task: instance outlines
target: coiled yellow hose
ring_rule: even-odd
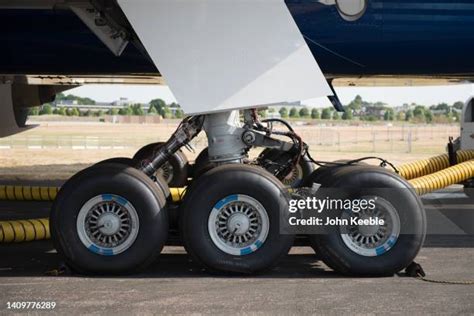
[[[22,186],[0,185],[0,200],[19,201],[54,201],[60,188],[58,187],[50,187],[28,186]],[[171,198],[173,202],[177,202],[181,201],[183,196],[185,192],[185,188],[170,188],[170,192]]]
[[[409,163],[403,165],[398,168],[400,176],[408,180],[420,177],[431,174],[450,167],[449,156],[448,154],[444,154],[427,159],[420,160]],[[458,150],[457,153],[457,162],[460,163],[473,159],[474,159],[474,150]]]
[[[400,175],[408,180],[418,194],[421,195],[444,188],[453,184],[459,183],[474,177],[474,159],[474,150],[467,151],[457,151],[457,157],[459,164],[449,167],[449,158],[447,154],[434,157],[429,159],[418,161],[403,165],[399,169]],[[46,239],[50,239],[49,223],[49,219],[29,219],[31,220],[0,221],[0,243],[22,242],[29,241]],[[0,200],[23,201],[54,201],[60,188],[56,187],[20,186],[14,186],[0,185]],[[184,188],[170,188],[171,198],[173,202],[177,202],[181,201],[186,189]]]
[[[50,234],[49,221],[46,217],[41,219],[16,220],[8,221],[0,221],[0,243],[5,243],[24,242],[36,240],[41,240],[50,239]]]
[[[414,188],[418,195],[421,195],[447,187],[454,184],[460,183],[464,181],[474,177],[474,160],[470,160],[445,169],[425,176],[409,180],[409,182]]]

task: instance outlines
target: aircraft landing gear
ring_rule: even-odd
[[[71,266],[81,272],[96,273],[128,273],[144,266],[162,250],[168,230],[168,216],[165,204],[168,188],[166,181],[155,173],[204,128],[208,138],[207,157],[213,167],[191,181],[180,209],[179,217],[182,240],[189,254],[209,271],[236,273],[255,273],[269,268],[288,252],[293,243],[294,235],[288,234],[282,226],[282,216],[289,216],[288,208],[289,195],[282,181],[302,162],[308,148],[287,123],[288,131],[274,131],[271,125],[265,127],[258,119],[255,111],[245,110],[243,126],[237,111],[185,118],[167,142],[152,148],[148,157],[138,155],[140,162],[119,158],[97,164],[75,175],[60,190],[51,214],[52,236],[57,248]],[[426,221],[422,203],[405,181],[395,174],[380,168],[358,165],[350,165],[337,168],[319,169],[307,178],[306,185],[310,187],[317,180],[327,187],[349,190],[348,199],[373,198],[377,202],[369,215],[363,212],[350,214],[362,218],[376,214],[386,222],[375,225],[330,225],[326,234],[310,236],[311,243],[327,264],[338,272],[355,275],[385,275],[392,274],[407,266],[414,259],[424,241]],[[249,162],[247,153],[251,147],[269,147],[255,162]],[[291,142],[271,138],[272,134],[289,137]],[[349,216],[344,213],[330,212],[331,216]]]

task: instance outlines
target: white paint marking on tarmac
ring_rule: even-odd
[[[431,193],[426,195],[421,198],[424,199],[431,200],[442,199],[454,199],[465,198],[468,196],[464,194],[466,193],[460,192],[442,192],[438,193]]]
[[[474,205],[462,204],[460,205],[425,205],[425,209],[455,209],[470,210],[474,210]]]

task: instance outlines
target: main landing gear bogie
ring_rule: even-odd
[[[193,260],[210,272],[249,274],[261,272],[275,265],[291,248],[295,236],[286,230],[290,195],[288,187],[316,187],[349,190],[350,194],[342,197],[351,199],[376,198],[375,209],[353,215],[364,219],[371,216],[383,218],[386,223],[367,227],[344,225],[327,227],[327,234],[309,235],[310,242],[327,265],[340,273],[354,275],[390,275],[407,266],[415,257],[423,242],[426,229],[426,218],[420,201],[407,182],[392,172],[380,168],[358,165],[343,165],[320,168],[313,172],[312,158],[308,154],[307,146],[288,124],[288,131],[273,131],[272,127],[264,127],[256,116],[255,111],[245,110],[243,126],[237,111],[185,118],[166,143],[156,143],[145,146],[132,158],[114,158],[103,161],[76,174],[61,188],[52,209],[51,226],[53,241],[58,251],[72,268],[83,273],[113,274],[134,272],[151,263],[164,246],[170,228],[169,211],[171,206],[169,186],[187,186],[183,201],[175,207],[181,240]],[[180,149],[191,141],[203,128],[206,132],[209,146],[199,155],[193,172],[189,172],[187,159]],[[253,147],[269,147],[254,161],[248,161],[248,151]],[[273,134],[288,137],[292,142],[271,138]],[[331,216],[347,217],[347,214],[333,212]],[[392,193],[385,193],[378,188],[387,189]]]

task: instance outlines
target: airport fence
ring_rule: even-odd
[[[296,126],[295,130],[308,144],[312,150],[336,152],[366,152],[437,153],[446,145],[449,137],[458,137],[460,133],[459,127],[455,125],[399,126],[336,126],[313,125],[309,126]],[[111,150],[136,149],[146,144],[159,141],[165,141],[165,137],[155,138],[150,136],[136,135],[125,137],[123,135],[111,136],[39,135],[29,135],[20,134],[0,139],[0,150],[17,149],[29,149],[33,150],[44,149],[100,150]],[[198,150],[208,145],[204,132],[191,142]]]

